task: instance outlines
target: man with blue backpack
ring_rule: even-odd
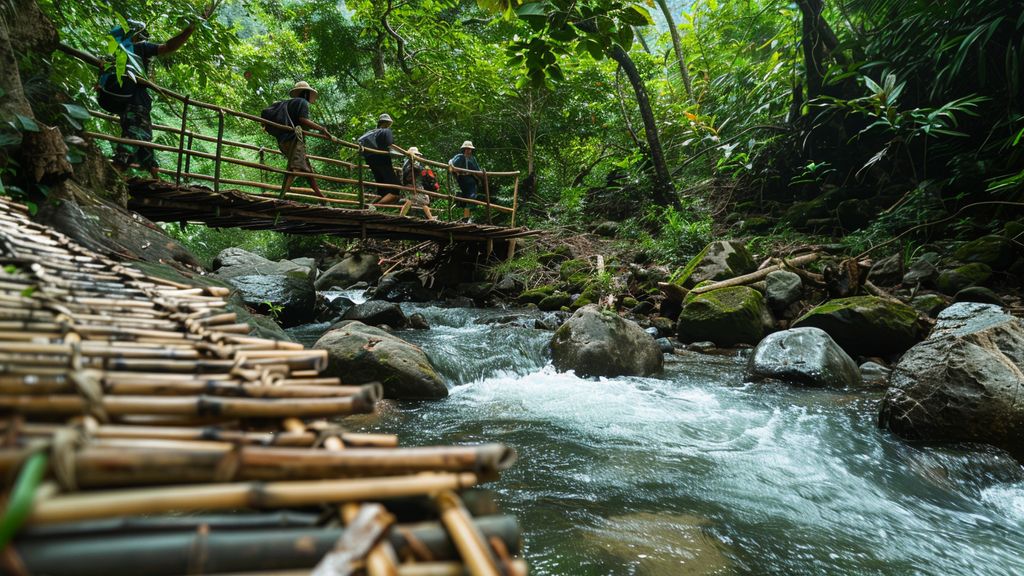
[[[155,56],[165,56],[179,50],[193,33],[195,26],[194,22],[166,42],[160,44],[149,42],[145,23],[129,20],[129,31],[118,25],[110,33],[127,54],[126,73],[119,78],[113,70],[106,70],[100,75],[98,100],[101,107],[110,112],[120,114],[121,138],[152,142],[152,100],[147,88],[135,79],[146,76],[150,61]],[[113,158],[114,168],[122,172],[134,164],[149,172],[153,178],[158,178],[158,165],[153,149],[147,147],[129,144],[117,144]],[[212,3],[205,8],[202,20],[208,19],[216,6]]]

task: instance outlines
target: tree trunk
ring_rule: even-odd
[[[828,42],[834,39],[834,35],[823,19],[824,0],[797,0],[802,16],[802,45],[805,63],[806,83],[806,101],[810,101],[821,94],[824,78],[827,68],[826,60],[830,52]]]
[[[669,173],[660,142],[659,136],[653,112],[645,85],[634,63],[626,51],[618,45],[614,45],[609,56],[618,63],[631,82],[634,90],[638,107],[643,121],[648,150],[654,169],[653,201],[659,205],[666,206],[676,203]]]
[[[385,36],[384,31],[379,31],[376,38],[372,59],[372,65],[374,73],[374,77],[379,80],[384,79],[386,73],[385,66],[384,46]]]
[[[680,70],[681,77],[687,94],[692,102],[694,99],[691,81],[683,53],[678,28],[675,23],[670,10],[667,4],[666,0],[657,0],[658,3],[666,19],[673,43],[673,48]]]

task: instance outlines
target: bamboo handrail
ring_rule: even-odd
[[[158,150],[175,152],[186,159],[185,172],[189,172],[189,162],[193,155],[213,160],[217,165],[217,173],[214,178],[214,189],[218,191],[220,161],[262,170],[302,177],[312,177],[334,182],[355,185],[360,188],[358,206],[364,205],[361,197],[363,185],[362,170],[367,167],[361,163],[348,163],[344,161],[308,155],[316,160],[359,170],[359,179],[332,179],[327,175],[299,173],[277,169],[261,164],[248,163],[244,160],[223,158],[219,152],[224,144],[262,152],[269,149],[238,142],[223,140],[223,116],[228,115],[252,121],[281,130],[292,130],[291,126],[281,125],[258,116],[196,100],[160,86],[140,76],[137,81],[164,96],[181,101],[186,105],[182,123],[184,128],[188,105],[217,112],[220,119],[219,137],[215,139],[186,130],[159,125],[155,128],[181,135],[178,149],[154,144],[148,147]],[[374,183],[377,189],[397,189],[425,193],[430,196],[451,201],[484,206],[488,212],[492,209],[515,215],[516,207],[509,208],[491,203],[489,197],[487,202],[474,201],[470,199],[458,198],[455,194],[443,195],[411,187]],[[478,175],[484,178],[486,189],[488,176],[515,176],[518,180],[519,172],[497,172],[477,171],[453,167],[448,164],[424,158],[417,155],[415,159],[427,165],[458,173]],[[305,135],[327,140],[363,154],[392,154],[391,150],[378,150],[331,136],[308,131]],[[102,69],[102,61],[97,57],[59,42],[58,49],[67,54]],[[218,143],[218,153],[212,156],[190,149],[193,138]],[[141,142],[102,136],[90,132],[86,135],[120,143],[147,146]],[[398,146],[392,146],[400,155],[410,156],[407,151]],[[110,120],[112,116],[91,112],[92,114]],[[186,151],[183,140],[187,133],[189,143]],[[175,174],[179,179],[182,173],[180,169]]]

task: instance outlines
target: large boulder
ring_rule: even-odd
[[[1019,401],[1024,391],[1024,321],[1013,317],[998,306],[975,303],[957,303],[943,311],[929,337],[909,350],[896,366],[890,378],[890,386],[880,406],[879,423],[905,439],[930,442],[983,442],[1006,448],[1019,458],[1024,455],[1024,403]]]
[[[610,312],[602,312],[595,304],[578,309],[564,324],[557,329],[551,341],[553,364],[559,371],[574,370],[579,376],[593,376],[648,375],[660,372],[663,367],[663,355],[654,338],[635,323]]]
[[[936,281],[936,285],[939,290],[945,294],[950,295],[954,295],[961,290],[970,286],[976,286],[985,284],[992,275],[992,268],[986,264],[980,263],[970,263],[951,270],[945,270],[940,273]]]
[[[348,256],[324,272],[317,280],[315,288],[320,291],[336,288],[344,289],[359,282],[375,282],[381,275],[378,255],[366,253],[357,253]]]
[[[678,339],[685,342],[711,341],[722,348],[741,344],[755,344],[760,341],[770,320],[770,316],[763,297],[757,290],[743,286],[713,290],[709,292],[695,295],[691,293],[687,298],[678,319],[677,328]]]
[[[1007,238],[999,235],[987,235],[968,242],[964,244],[954,252],[954,257],[958,260],[965,263],[982,263],[996,270],[1004,270],[1012,265],[1017,256],[1017,250]]]
[[[399,305],[391,302],[375,300],[371,300],[352,306],[342,315],[341,320],[355,320],[367,325],[374,326],[386,325],[398,329],[403,329],[410,326],[410,321],[406,316]]]
[[[811,327],[786,330],[768,335],[756,346],[747,366],[747,378],[754,381],[768,379],[780,380],[815,387],[852,387],[861,383],[861,376],[857,365],[843,349],[839,347],[827,333],[820,329]]]
[[[902,254],[896,254],[889,257],[879,260],[873,264],[868,274],[868,280],[877,285],[886,286],[896,285],[901,282],[904,275]]]
[[[817,327],[827,332],[849,355],[884,356],[900,353],[911,347],[925,335],[926,326],[919,318],[917,310],[902,303],[874,296],[857,296],[829,301],[811,310],[793,323],[793,327]]]
[[[276,262],[267,259],[261,256],[236,247],[232,247],[221,251],[211,264],[216,276],[222,279],[231,279],[239,276],[270,275],[284,275],[290,272],[300,272],[304,274],[309,274],[309,268],[287,260]]]
[[[691,287],[703,281],[718,281],[746,274],[756,270],[757,264],[743,242],[734,240],[716,241],[709,244],[685,266],[680,277],[684,286]]]
[[[439,399],[448,396],[448,390],[426,356],[421,349],[378,328],[367,326],[360,322],[350,321],[340,328],[329,331],[314,344],[313,348],[328,350],[328,365],[322,375],[340,377],[343,383],[356,384],[377,381],[382,384],[385,398],[400,399]]]
[[[368,291],[366,296],[370,299],[386,300],[392,302],[425,302],[433,299],[437,296],[434,291],[425,287],[424,283],[415,270],[405,269],[382,276],[376,287]]]
[[[290,273],[271,275],[242,275],[229,278],[228,282],[236,288],[242,300],[247,306],[274,317],[282,326],[289,327],[311,322],[315,319],[316,296],[311,277],[307,272],[295,271]]]

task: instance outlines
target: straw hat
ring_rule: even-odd
[[[305,81],[298,81],[288,94],[293,98],[298,97],[298,94],[304,91],[310,91],[311,93],[309,100],[312,104],[318,97],[318,92]]]
[[[392,118],[389,114],[385,113],[384,113],[379,116],[378,121],[379,122],[393,122]]]
[[[410,155],[419,156],[420,154],[418,147],[413,146],[408,149],[408,151]]]
[[[470,140],[465,140],[467,141],[464,141],[460,148],[460,150],[468,148],[471,149],[475,150],[475,148]]]

